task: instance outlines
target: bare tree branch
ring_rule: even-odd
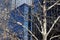
[[[57,22],[59,20],[60,16],[58,16],[58,17],[54,22],[48,32],[47,35],[47,37],[49,33],[50,33],[54,26]]]
[[[42,8],[43,8],[43,7],[40,2],[39,0],[38,1],[39,3]]]
[[[36,16],[38,21],[39,21],[39,22],[41,26],[41,30],[42,28],[41,34],[43,32],[43,28],[41,20],[38,19],[40,18]]]
[[[41,25],[42,27],[42,23],[40,19],[39,21],[39,17],[38,17],[36,13],[36,15],[32,14],[31,15],[35,17],[36,17]],[[21,14],[19,10],[17,9],[20,14],[20,16],[25,17],[25,16]],[[29,15],[31,14],[26,14]]]
[[[40,29],[37,24],[35,24],[37,27],[38,31],[42,34],[43,34],[41,30]]]
[[[33,24],[37,26],[36,27],[41,34],[42,34],[42,33],[39,28],[37,24],[35,23]],[[32,20],[28,19],[25,20],[28,21],[28,20],[32,22],[34,22]],[[16,21],[13,22],[16,23]],[[21,22],[20,25],[22,25]]]
[[[43,29],[42,22],[43,21],[39,20],[39,16],[38,18],[37,13],[36,15],[32,14],[32,16],[36,17],[40,24],[42,29]]]
[[[55,6],[60,0],[58,0],[58,1],[49,7],[48,7],[47,11],[48,10]]]
[[[27,22],[28,20],[34,23],[35,26],[36,24],[36,27],[41,34],[42,34],[41,30],[40,29],[36,23],[35,23],[30,19],[26,19]]]
[[[32,22],[34,22],[30,19],[27,19],[23,16],[25,15],[22,15],[18,9],[17,8],[18,12],[19,13],[20,13],[20,17],[21,16],[25,19],[27,20],[25,21],[29,21],[28,20]],[[30,14],[32,15],[32,16],[37,17],[37,18],[40,24],[41,24],[41,29],[42,27],[42,23],[38,18],[40,18],[36,16],[38,15]],[[41,30],[40,29],[36,23],[33,23],[37,26],[36,27],[41,34],[42,34]],[[31,15],[29,14],[27,14],[27,15]]]
[[[16,23],[23,26],[22,27],[26,29],[36,40],[38,40],[38,39],[29,29],[22,25],[22,23],[18,22]]]
[[[52,38],[60,37],[60,35],[57,35],[50,38],[50,40],[54,39]]]

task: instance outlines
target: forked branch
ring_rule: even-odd
[[[40,21],[38,16],[37,19],[39,22],[41,26],[42,32],[41,30],[41,34],[43,32],[43,28],[41,20]]]
[[[54,26],[60,18],[60,16],[58,16],[58,17],[54,22],[48,32],[47,35],[47,37],[49,33],[50,33]]]

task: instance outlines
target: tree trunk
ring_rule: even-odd
[[[46,0],[44,0],[43,3],[43,13],[44,17],[43,22],[43,40],[47,40],[47,35],[46,37],[47,31],[47,30],[46,26],[47,28],[46,23],[47,25],[46,18]]]
[[[43,35],[43,40],[47,40],[47,36],[45,35]]]

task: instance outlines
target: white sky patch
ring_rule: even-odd
[[[32,5],[32,0],[16,0],[16,7],[17,7],[25,3],[29,5]],[[12,9],[16,8],[15,7],[15,0],[12,0]]]

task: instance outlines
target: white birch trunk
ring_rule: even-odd
[[[47,35],[46,28],[46,0],[44,0],[43,5],[43,13],[44,17],[43,22],[43,40],[47,40],[47,38],[46,33]]]

